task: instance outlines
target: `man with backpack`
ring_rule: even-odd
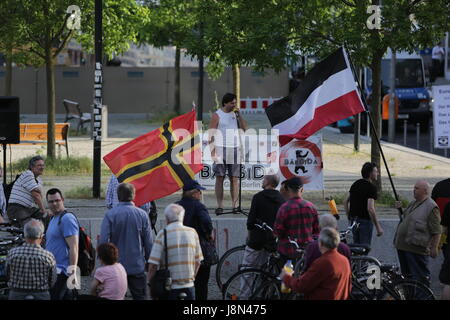
[[[35,156],[30,159],[28,170],[24,171],[13,183],[10,195],[6,194],[8,202],[7,214],[10,222],[15,226],[23,227],[26,222],[32,218],[43,220],[45,225],[48,220],[48,215],[45,209],[42,192],[42,182],[40,178],[44,171],[45,166],[44,159],[40,156]]]
[[[73,274],[76,269],[72,266],[78,266],[79,244],[79,224],[74,214],[66,211],[64,204],[64,199],[60,190],[55,187],[47,191],[46,197],[49,208],[53,215],[48,227],[46,234],[46,249],[54,255],[56,260],[57,276],[56,283],[50,291],[51,300],[67,300],[72,299],[71,295],[71,291],[67,285],[69,277]]]

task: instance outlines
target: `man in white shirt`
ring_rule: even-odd
[[[443,48],[441,47],[439,43],[432,49],[432,78],[434,78],[430,81],[434,82],[437,77],[443,76],[443,63],[445,52]]]
[[[236,95],[227,92],[222,99],[222,107],[212,115],[211,121],[209,126],[210,132],[209,140],[212,158],[214,162],[213,167],[213,171],[216,177],[215,191],[217,200],[218,207],[215,212],[217,216],[223,213],[223,182],[227,172],[230,180],[230,190],[233,206],[233,212],[237,214],[236,208],[238,197],[238,178],[240,174],[240,150],[241,144],[238,129],[247,130],[247,124],[240,114],[238,107],[236,110]]]
[[[21,227],[32,218],[44,220],[48,220],[48,216],[44,206],[42,191],[42,182],[39,176],[42,175],[45,167],[44,160],[41,156],[35,156],[29,160],[29,169],[23,172],[14,183],[8,203],[7,213],[9,220],[13,225]],[[44,221],[45,224],[49,221]]]

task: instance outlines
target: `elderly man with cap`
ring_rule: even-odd
[[[431,192],[431,188],[427,181],[420,180],[416,182],[413,192],[415,200],[410,203],[403,213],[402,220],[398,225],[394,241],[398,254],[401,270],[403,275],[411,277],[416,280],[424,282],[428,287],[430,284],[430,280],[429,257],[436,258],[438,254],[438,247],[441,233],[440,218],[440,213],[437,204],[430,198]],[[398,201],[395,206],[398,208],[402,205]]]
[[[193,228],[197,231],[200,243],[203,251],[205,242],[210,242],[210,244],[214,246],[213,230],[212,222],[208,212],[205,206],[201,201],[202,197],[202,190],[206,190],[195,180],[191,180],[184,184],[182,199],[176,203],[181,205],[185,210],[183,225]],[[208,290],[208,283],[210,275],[210,270],[211,266],[207,262],[207,258],[202,263],[196,276],[194,284],[196,300],[207,300]],[[206,258],[207,252],[202,252]]]
[[[282,185],[283,193],[288,199],[280,208],[277,213],[276,219],[274,225],[274,233],[278,238],[278,251],[284,259],[296,259],[296,248],[290,243],[288,238],[297,240],[300,245],[305,245],[313,240],[313,235],[318,235],[320,231],[319,229],[318,214],[316,209],[312,203],[302,198],[303,188],[302,180],[298,177],[294,177],[285,181]]]

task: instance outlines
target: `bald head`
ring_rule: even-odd
[[[418,180],[415,185],[414,188],[414,198],[418,201],[422,201],[429,197],[431,193],[431,187],[429,183],[427,181],[423,180]]]

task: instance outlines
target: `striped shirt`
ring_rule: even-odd
[[[278,211],[274,225],[274,233],[278,238],[278,252],[290,258],[295,258],[296,254],[296,249],[288,240],[288,235],[292,240],[297,239],[298,244],[306,244],[313,241],[313,235],[317,235],[319,231],[318,214],[316,209],[312,203],[301,198],[298,197],[290,199],[282,205]]]
[[[0,210],[4,219],[6,216],[6,198],[4,192],[3,185],[4,184],[0,183]]]
[[[172,280],[172,289],[188,288],[194,286],[195,274],[195,264],[200,263],[203,259],[202,251],[200,245],[198,236],[196,231],[192,228],[184,226],[181,222],[173,222],[166,227],[167,235],[168,267],[170,271]],[[164,267],[165,263],[164,238],[164,231],[160,230],[154,242],[148,263]]]
[[[21,205],[28,208],[32,207],[35,203],[31,192],[36,189],[42,189],[42,182],[40,177],[36,178],[31,170],[27,170],[21,174],[14,184],[11,193],[9,200],[9,204],[13,204],[13,203]]]
[[[119,186],[119,182],[114,174],[112,174],[108,185],[105,197],[105,203],[107,208],[110,209],[117,206],[119,202],[117,191],[117,187]],[[148,202],[139,207],[142,209],[147,213],[149,213],[152,205],[151,202]]]
[[[30,244],[26,243],[21,246],[11,249],[7,256],[6,267],[9,280],[8,282],[8,286],[13,289],[36,291],[45,291],[50,289],[56,281],[56,262],[52,253],[35,244]]]

